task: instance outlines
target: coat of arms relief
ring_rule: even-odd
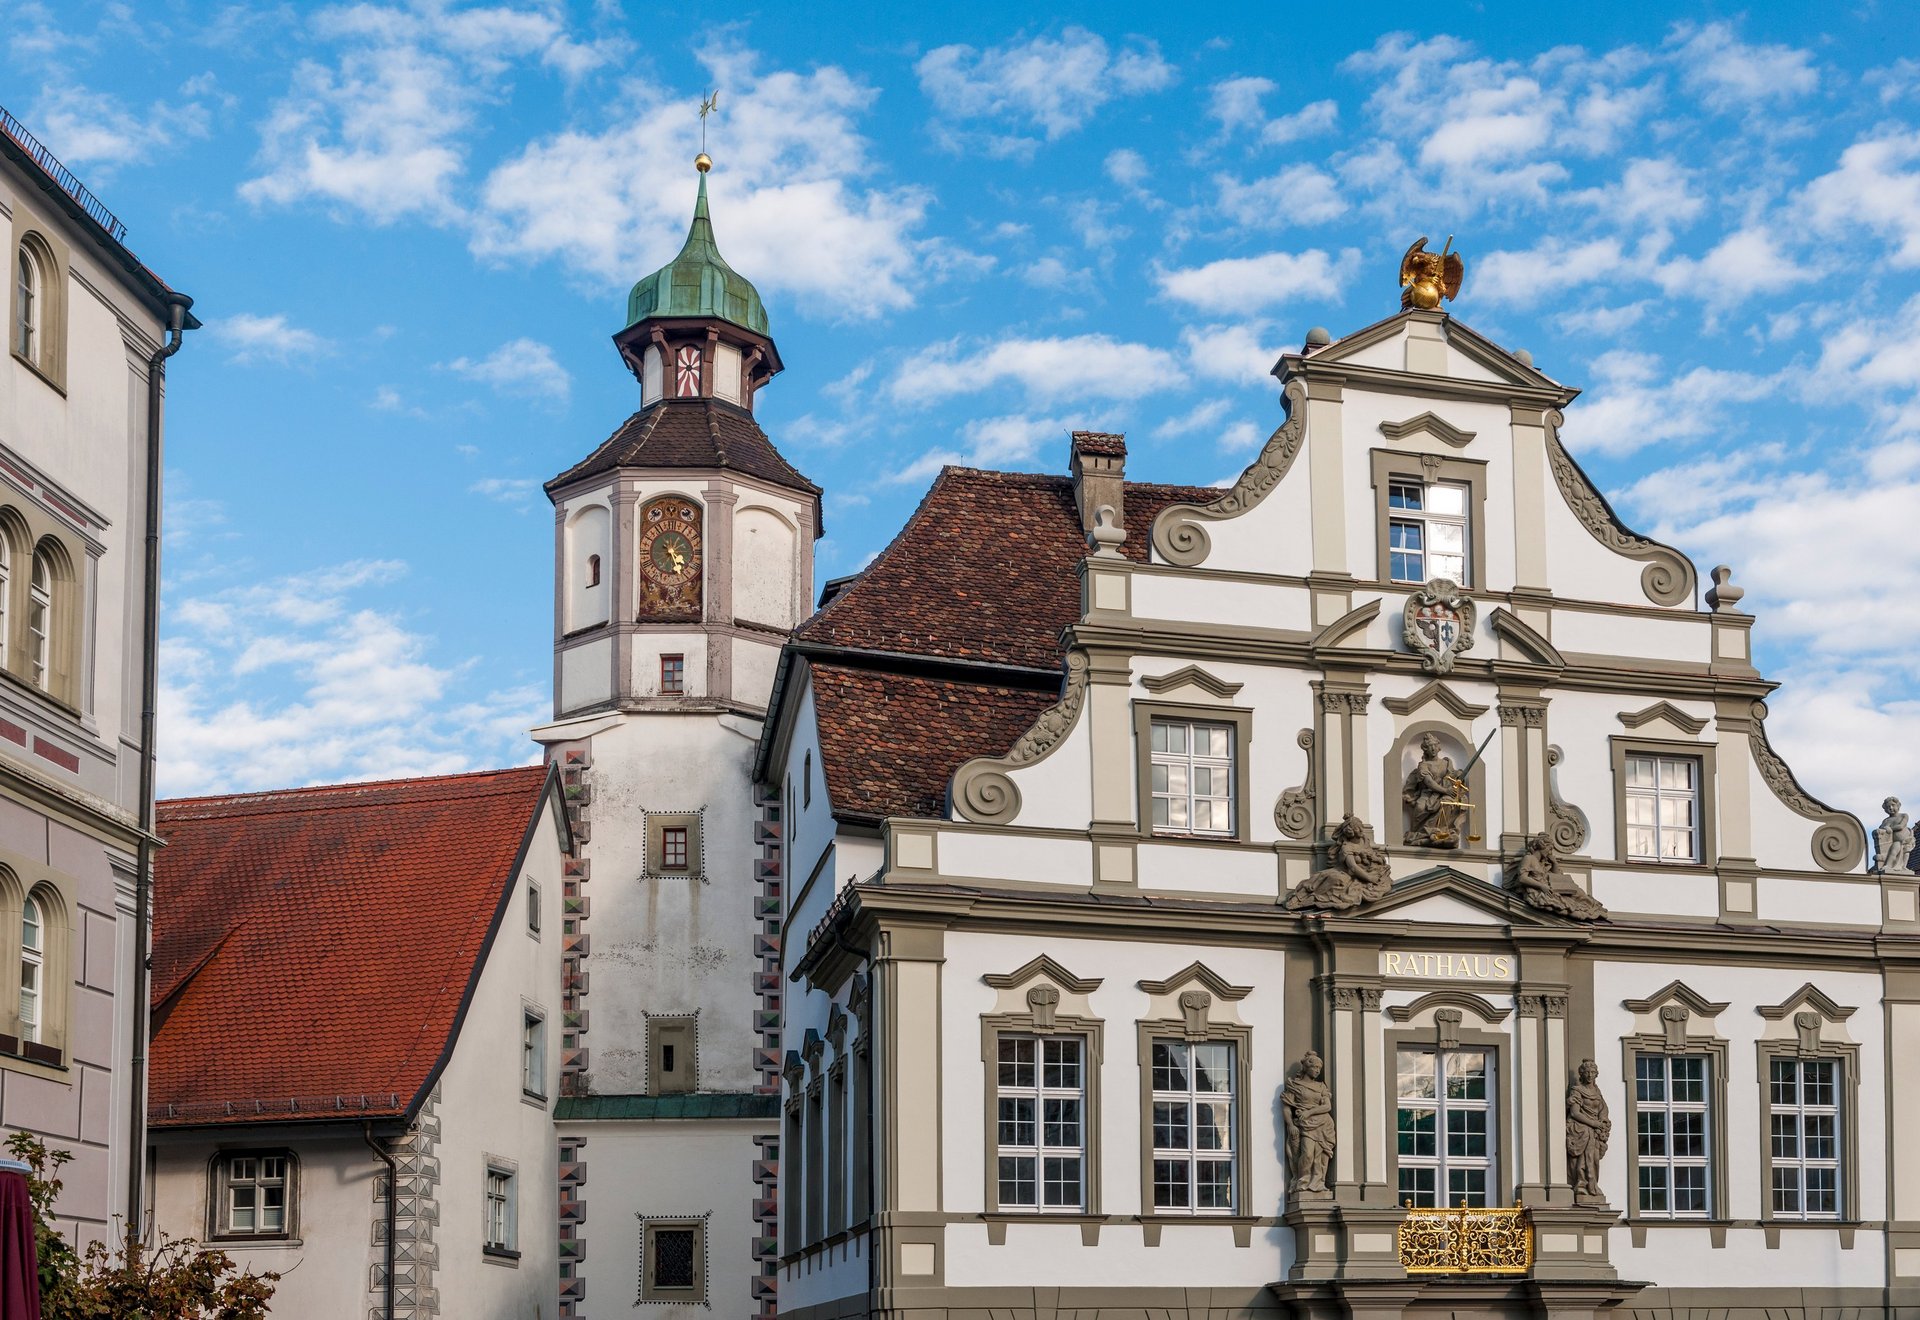
[[[1474,603],[1463,594],[1459,585],[1450,579],[1438,578],[1429,581],[1407,599],[1404,616],[1404,636],[1409,648],[1422,656],[1423,667],[1429,672],[1444,674],[1451,672],[1456,657],[1472,648],[1476,611]]]

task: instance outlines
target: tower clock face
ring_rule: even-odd
[[[701,509],[681,497],[662,497],[645,504],[640,511],[637,554],[640,592],[637,618],[644,620],[700,618],[701,609]]]

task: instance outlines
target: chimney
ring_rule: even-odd
[[[1103,506],[1111,506],[1115,514],[1115,525],[1125,527],[1124,478],[1126,447],[1123,434],[1076,431],[1072,433],[1070,464],[1075,499],[1084,532],[1091,532],[1096,524],[1096,511]]]

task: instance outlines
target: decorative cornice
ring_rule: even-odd
[[[1857,1008],[1840,1006],[1809,981],[1776,1006],[1758,1006],[1756,1010],[1764,1019],[1777,1020],[1785,1018],[1803,1004],[1809,1005],[1828,1021],[1837,1023],[1846,1021],[1856,1012]]]
[[[1386,1016],[1393,1021],[1404,1024],[1428,1009],[1445,1005],[1471,1010],[1488,1024],[1497,1024],[1506,1020],[1512,1013],[1512,1008],[1498,1008],[1485,998],[1464,990],[1444,989],[1428,993],[1407,1004],[1390,1007],[1386,1011]]]
[[[1194,665],[1188,665],[1169,674],[1158,676],[1143,676],[1140,681],[1142,686],[1150,692],[1160,694],[1185,685],[1195,686],[1218,698],[1224,699],[1231,698],[1243,688],[1244,684],[1227,682]]]
[[[1672,606],[1691,602],[1698,582],[1692,562],[1678,551],[1628,529],[1561,442],[1557,431],[1565,418],[1555,409],[1544,416],[1544,432],[1549,466],[1565,504],[1596,541],[1608,549],[1627,558],[1650,561],[1641,578],[1642,590],[1656,604]]]
[[[1463,448],[1474,440],[1476,433],[1459,429],[1430,411],[1426,411],[1400,422],[1381,422],[1378,429],[1387,439],[1396,441],[1418,434],[1428,434],[1455,448]]]
[[[951,808],[959,818],[985,824],[1010,824],[1022,807],[1019,790],[1005,771],[1044,759],[1059,744],[1079,719],[1089,679],[1089,662],[1085,651],[1073,650],[1066,657],[1062,698],[1043,712],[1003,758],[976,758],[963,764],[953,775],[949,792]]]
[[[1150,537],[1155,551],[1169,563],[1190,568],[1203,562],[1211,550],[1210,539],[1203,524],[1236,518],[1253,509],[1287,475],[1304,441],[1306,385],[1297,379],[1287,382],[1281,399],[1287,416],[1269,437],[1260,454],[1224,495],[1206,505],[1176,504],[1168,506],[1155,518]]]
[[[1753,721],[1748,740],[1756,766],[1775,797],[1802,817],[1819,822],[1812,839],[1812,854],[1819,867],[1830,872],[1847,872],[1860,863],[1866,852],[1866,831],[1861,822],[1850,814],[1834,810],[1805,791],[1786,764],[1771,747],[1764,723],[1767,712],[1764,702],[1754,701],[1752,708]]]
[[[1377,597],[1349,611],[1314,635],[1309,645],[1314,651],[1339,645],[1358,632],[1378,616],[1382,607],[1382,599]]]
[[[1218,998],[1227,1001],[1238,1001],[1251,993],[1253,986],[1235,986],[1223,979],[1203,964],[1197,961],[1166,980],[1158,981],[1141,980],[1137,983],[1140,990],[1153,995],[1165,995],[1190,982],[1198,982]]]
[[[1489,706],[1474,705],[1461,698],[1438,679],[1433,679],[1405,698],[1384,698],[1381,705],[1396,715],[1409,715],[1430,702],[1438,703],[1457,718],[1471,720],[1487,713]]]
[[[1497,607],[1489,615],[1489,625],[1496,635],[1511,643],[1538,664],[1564,669],[1568,663],[1564,656],[1542,635],[1504,607]]]
[[[1041,954],[1014,971],[1006,974],[986,974],[981,977],[984,984],[997,989],[1013,989],[1044,976],[1061,988],[1076,994],[1087,994],[1099,988],[1104,978],[1082,978],[1075,976],[1046,954]]]
[[[1631,731],[1656,720],[1663,719],[1694,736],[1705,730],[1709,723],[1707,719],[1693,717],[1663,699],[1638,712],[1620,712],[1617,717],[1621,724]]]
[[[1729,1007],[1729,1003],[1709,1001],[1677,979],[1643,999],[1623,1001],[1623,1007],[1634,1013],[1649,1013],[1670,1002],[1682,1004],[1694,1015],[1706,1018],[1716,1017]]]

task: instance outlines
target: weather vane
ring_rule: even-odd
[[[717,88],[702,100],[698,113],[700,122],[701,138],[701,149],[696,159],[696,167],[702,174],[710,170],[712,161],[706,150],[706,121],[709,115],[717,111],[718,93]]]

